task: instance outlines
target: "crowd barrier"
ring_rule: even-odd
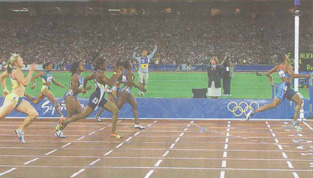
[[[222,119],[225,118],[229,119],[244,118],[251,108],[255,109],[263,105],[271,102],[272,100],[232,99],[179,99],[157,98],[137,98],[139,115],[140,118],[162,118],[166,119],[170,118],[175,119],[195,119],[218,118]],[[276,108],[256,114],[254,118],[271,119],[287,119],[292,118],[294,111],[294,107],[290,101],[286,100]],[[39,117],[46,118],[52,118],[59,117],[54,108],[53,103],[45,99],[33,107],[39,112]],[[129,104],[125,104],[123,108],[120,111],[119,118],[133,118],[132,109]],[[14,111],[8,116],[14,118],[25,117],[25,114]],[[306,118],[309,114],[309,100],[305,100],[304,107],[305,112],[304,114]],[[63,98],[56,99],[61,103],[61,112],[66,116],[66,110],[62,103],[65,103]],[[101,116],[105,118],[110,118],[111,114],[106,110]],[[88,99],[80,99],[83,108],[88,104]],[[93,119],[99,108],[88,117]],[[1,97],[0,102],[2,104],[5,98]]]

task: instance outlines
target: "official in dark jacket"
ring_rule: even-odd
[[[212,57],[210,61],[211,63],[211,64],[208,68],[208,96],[210,96],[212,98],[218,98],[220,95],[221,97],[221,77],[222,73],[221,71],[221,67],[217,65],[218,61],[219,60],[215,57]]]

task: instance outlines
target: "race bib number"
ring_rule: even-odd
[[[97,98],[95,98],[91,101],[95,104],[98,104],[99,99]]]
[[[144,69],[148,68],[148,64],[141,64],[141,68]]]
[[[285,77],[285,72],[283,71],[279,71],[279,75],[281,78]]]

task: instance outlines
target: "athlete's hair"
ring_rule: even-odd
[[[48,62],[44,64],[43,65],[43,69],[46,69],[50,64],[51,66],[52,62]]]
[[[7,66],[6,66],[8,74],[9,72],[10,74],[13,69],[15,67],[13,66],[16,62],[20,56],[19,54],[14,53],[12,54],[11,55],[11,56],[8,62],[7,61]]]
[[[286,53],[284,52],[278,54],[278,59],[279,63],[281,63],[285,62],[285,59]]]
[[[96,57],[96,62],[95,71],[99,69],[106,61],[104,57],[98,57],[97,59]]]
[[[70,71],[72,74],[72,76],[76,73],[79,67],[79,63],[80,65],[81,61],[76,61],[78,62],[74,62],[71,67]]]
[[[131,66],[130,61],[124,61],[123,63],[123,67],[126,69],[131,69],[132,68],[132,64]]]

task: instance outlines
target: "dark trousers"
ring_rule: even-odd
[[[223,88],[225,96],[227,94],[231,95],[230,94],[230,91],[231,77],[229,77],[229,73],[228,75],[224,75],[222,76],[223,84]]]

